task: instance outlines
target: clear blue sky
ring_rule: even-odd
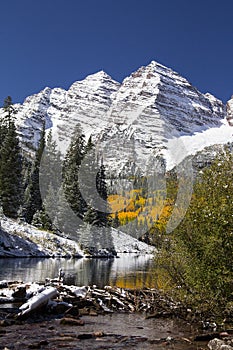
[[[39,0],[10,0],[1,2],[0,13],[0,99],[1,106],[5,96],[11,95],[14,102],[22,102],[26,96],[38,92],[46,86],[68,88],[74,81],[82,79],[87,75],[102,69],[119,81],[141,66],[148,64],[151,60],[155,60],[177,71],[187,79],[202,92],[210,92],[224,101],[228,100],[233,94],[233,0],[197,0],[193,1],[183,0]]]

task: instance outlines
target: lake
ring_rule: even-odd
[[[156,286],[153,280],[153,256],[149,255],[123,254],[119,254],[119,258],[115,259],[88,259],[84,258],[80,259],[46,258],[0,258],[0,280],[21,280],[25,282],[44,282],[46,278],[54,278],[58,276],[59,269],[62,268],[66,275],[65,280],[68,284],[85,285],[96,285],[102,289],[105,285],[118,286],[124,288],[140,288],[147,287],[152,288]],[[100,329],[106,333],[121,334],[125,336],[143,336],[149,339],[148,341],[143,343],[143,349],[164,349],[163,343],[159,344],[150,344],[149,340],[162,338],[189,337],[193,336],[196,331],[187,322],[183,322],[177,319],[163,319],[157,318],[153,319],[145,319],[145,315],[139,314],[114,313],[114,315],[98,315],[98,322],[93,322],[93,318],[85,325],[85,333],[92,333]],[[30,325],[29,331],[24,324],[23,331],[17,328],[15,332],[11,332],[7,341],[7,345],[11,342],[18,342],[19,333],[25,331],[26,336],[20,337],[21,340],[28,336],[31,342],[31,333],[34,326]],[[170,344],[174,350],[187,350],[187,343],[175,342]],[[92,339],[88,348],[95,349],[100,348],[100,344],[95,343]],[[33,331],[34,336],[41,334],[41,329],[35,328]],[[132,344],[135,349],[142,349],[142,343]],[[190,344],[188,348],[194,350],[201,344]],[[77,349],[76,346],[69,346],[69,349]],[[129,349],[122,345],[120,349]],[[5,304],[9,307],[10,304]]]
[[[54,278],[58,276],[58,272],[61,267],[65,273],[65,283],[69,284],[84,285],[96,285],[102,289],[105,285],[118,286],[124,288],[131,288],[154,287],[151,270],[153,266],[153,256],[149,255],[125,254],[119,254],[119,258],[111,259],[85,259],[87,258],[77,259],[49,258],[6,258],[0,259],[0,280],[20,280],[26,282],[44,282],[46,278]]]

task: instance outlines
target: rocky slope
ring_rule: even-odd
[[[169,147],[169,141],[185,136],[192,137],[212,128],[218,128],[222,125],[220,121],[226,117],[226,109],[223,103],[209,94],[202,94],[185,79],[171,69],[152,61],[148,66],[142,67],[125,79],[121,84],[115,81],[103,71],[90,75],[83,80],[75,82],[67,91],[60,88],[46,88],[37,94],[27,97],[23,104],[16,104],[16,122],[21,141],[26,152],[30,153],[36,148],[43,122],[45,121],[47,130],[52,129],[54,137],[58,142],[64,153],[69,144],[71,135],[76,125],[80,124],[86,136],[92,135],[105,161],[113,173],[125,171],[133,173],[140,168],[144,173],[156,156],[161,155],[169,162],[166,151]],[[229,123],[233,116],[233,99],[227,105]],[[198,150],[203,146],[199,144]]]

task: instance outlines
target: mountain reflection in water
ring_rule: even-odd
[[[65,272],[65,283],[79,285],[91,285],[96,284],[100,289],[106,285],[117,286],[125,288],[132,288],[153,287],[153,285],[151,269],[153,265],[153,257],[149,255],[123,254],[119,254],[119,258],[115,259],[63,259],[49,258],[45,259],[31,258],[8,258],[0,259],[0,280],[21,280],[25,282],[37,281],[38,282],[44,282],[46,278],[54,278],[58,276],[59,267]]]

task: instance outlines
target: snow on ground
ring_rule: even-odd
[[[79,257],[83,257],[85,254],[80,248],[78,243],[70,239],[64,238],[53,233],[46,231],[40,230],[31,225],[24,223],[20,223],[14,220],[5,217],[1,220],[0,231],[0,256],[11,257],[30,257],[57,256],[68,257],[72,256]],[[143,254],[148,253],[152,253],[154,249],[146,244],[141,242],[134,238],[122,232],[112,229],[113,242],[117,253],[125,252],[130,253],[138,253]]]
[[[176,165],[180,163],[185,157],[196,154],[197,152],[202,150],[206,147],[218,144],[225,144],[229,142],[233,142],[233,128],[228,123],[226,119],[223,118],[221,127],[215,127],[207,129],[189,136],[185,135],[178,138],[173,138],[168,140],[166,153],[167,167],[168,170],[172,169]]]
[[[78,244],[74,241],[59,236],[53,233],[37,229],[31,225],[24,223],[20,223],[14,220],[8,218],[4,218],[1,222],[0,250],[0,255],[7,256],[54,256],[73,256],[82,257],[83,253]]]
[[[146,244],[146,243],[141,242],[134,238],[129,235],[126,234],[121,231],[119,231],[116,229],[112,229],[112,234],[114,246],[117,253],[133,253],[150,254],[154,252],[155,248]]]

